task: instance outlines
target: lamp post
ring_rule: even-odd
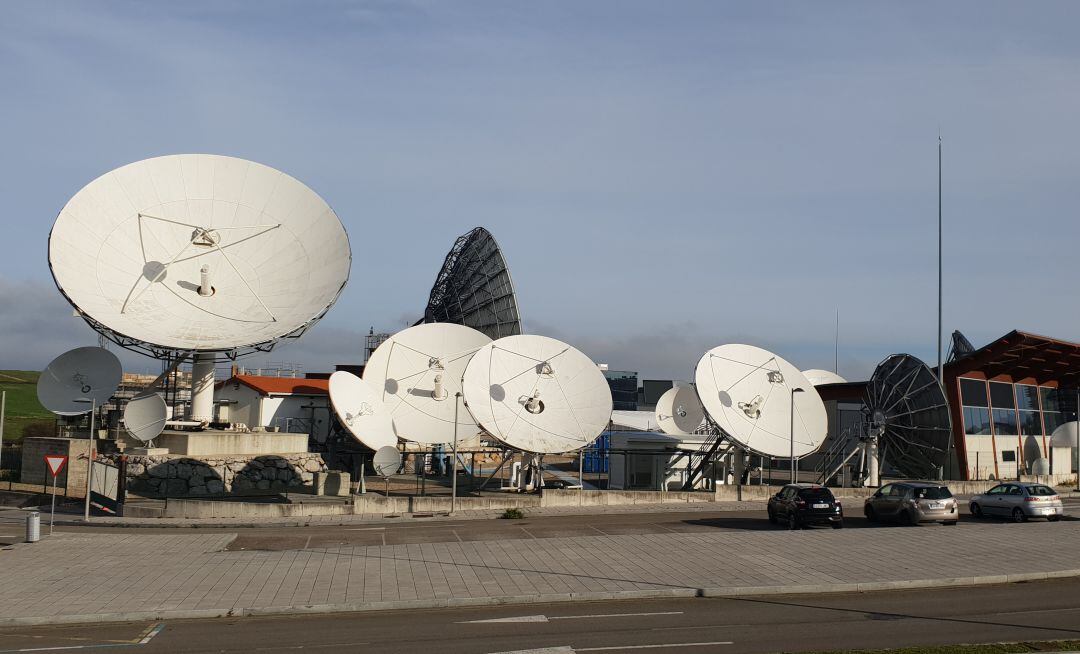
[[[792,388],[790,396],[790,447],[791,483],[797,482],[796,465],[796,461],[794,453],[794,399],[795,393],[805,392],[803,388]]]
[[[87,455],[88,465],[84,503],[84,520],[89,522],[90,512],[90,504],[91,484],[93,468],[94,452],[94,440],[96,405],[96,398],[87,399],[83,398],[74,400],[77,403],[90,403],[92,407],[90,413],[90,429]]]
[[[1077,401],[1075,413],[1077,423],[1076,436],[1076,464],[1075,468],[1076,474],[1076,488],[1077,492],[1080,492],[1080,386],[1077,386],[1076,399]]]
[[[452,490],[450,513],[453,514],[456,509],[457,470],[458,426],[458,413],[462,394],[459,390],[455,395],[454,439],[453,442],[453,455],[451,471],[451,492]]]

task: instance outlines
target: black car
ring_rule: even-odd
[[[784,524],[790,529],[797,529],[810,524],[829,524],[835,529],[843,528],[843,513],[841,504],[827,487],[815,484],[798,483],[786,485],[776,494],[769,499],[767,510],[770,523],[777,524]]]

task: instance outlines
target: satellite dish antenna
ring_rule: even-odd
[[[508,447],[533,454],[562,453],[588,446],[606,428],[612,412],[612,400],[609,386],[602,372],[586,355],[562,341],[539,335],[516,335],[502,338],[481,348],[467,365],[463,381],[463,391],[469,410],[485,430]]]
[[[122,366],[115,354],[101,347],[81,347],[66,352],[53,360],[38,378],[37,391],[39,401],[49,411],[62,416],[74,416],[90,412],[94,406],[99,407],[110,399],[116,391],[122,378]]]
[[[73,196],[58,215],[49,237],[49,264],[58,289],[90,326],[117,344],[161,359],[194,354],[191,419],[208,422],[213,419],[214,359],[268,351],[280,340],[299,337],[325,314],[341,293],[348,278],[352,255],[343,226],[326,202],[301,182],[275,169],[246,160],[217,155],[189,154],[164,156],[131,163],[97,178]]]
[[[451,443],[455,434],[455,423],[461,432],[476,431],[476,423],[469,411],[459,405],[457,395],[461,390],[461,376],[475,352],[492,341],[489,337],[478,331],[462,325],[446,323],[429,323],[410,327],[390,337],[375,350],[365,367],[363,380],[381,391],[381,399],[387,406],[393,421],[395,433],[399,438],[425,444]]]
[[[952,440],[952,428],[947,401],[935,374],[919,359],[907,354],[896,354],[888,357],[878,365],[867,385],[864,410],[868,424],[869,448],[878,450],[869,452],[868,461],[868,478],[870,486],[877,486],[877,453],[903,476],[911,478],[931,478],[947,461]]]
[[[400,469],[401,459],[401,453],[396,447],[390,446],[384,446],[377,449],[372,460],[372,464],[377,476],[386,478],[394,474]]]
[[[705,417],[705,412],[694,388],[690,386],[676,386],[666,391],[658,400],[655,411],[657,423],[663,432],[672,435],[689,435],[699,428]]]
[[[136,439],[145,443],[151,442],[163,431],[167,418],[167,407],[165,401],[156,393],[147,393],[135,397],[126,404],[123,415],[126,428],[129,434]]]
[[[1080,442],[1078,435],[1080,424],[1076,421],[1072,421],[1061,424],[1052,431],[1051,438],[1051,446],[1057,448],[1070,448],[1077,447]]]
[[[818,369],[803,370],[802,373],[814,387],[829,384],[838,384],[847,383],[847,380],[834,372]]]
[[[92,327],[119,344],[157,351],[230,352],[269,345],[283,338],[297,336],[317,321],[337,299],[348,278],[351,256],[345,231],[332,209],[306,185],[278,170],[246,160],[217,155],[191,154],[164,156],[131,163],[97,178],[73,196],[58,215],[49,237],[49,262],[58,289]]]
[[[799,370],[782,358],[766,350],[749,345],[728,344],[711,349],[699,360],[695,372],[697,393],[707,414],[726,436],[743,449],[762,456],[789,458],[793,452],[797,459],[818,450],[827,435],[827,416],[823,402],[810,383]]]
[[[1050,463],[1048,459],[1044,457],[1041,457],[1034,460],[1031,465],[1031,474],[1041,476],[1050,475]]]
[[[361,443],[370,449],[378,451],[387,447],[396,451],[397,438],[394,431],[392,418],[387,407],[380,398],[380,393],[364,380],[346,371],[337,371],[329,377],[329,393],[331,404],[340,423]]]

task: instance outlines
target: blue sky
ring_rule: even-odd
[[[1076,3],[676,2],[11,2],[0,3],[0,123],[5,127],[0,167],[5,253],[0,268],[0,368],[40,368],[66,348],[95,341],[54,289],[46,260],[46,238],[58,210],[85,183],[116,166],[164,153],[209,152],[249,158],[286,171],[320,192],[342,217],[355,252],[351,280],[338,304],[307,337],[249,365],[285,360],[316,370],[360,358],[367,327],[393,331],[419,316],[442,258],[456,236],[480,224],[493,231],[508,257],[528,331],[560,337],[615,368],[640,370],[644,376],[688,378],[704,349],[727,342],[747,342],[775,350],[800,367],[832,367],[835,312],[840,312],[840,374],[861,379],[890,352],[912,352],[932,363],[936,355],[936,148],[939,129],[945,138],[945,324],[979,345],[1014,328],[1080,341],[1080,265],[1077,258],[1080,151],[1080,42],[1075,37],[1080,8]],[[126,357],[129,369],[156,367],[146,358]]]

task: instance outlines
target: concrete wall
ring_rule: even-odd
[[[652,504],[693,503],[714,501],[713,494],[700,492],[667,491],[663,492],[655,491],[580,490],[545,490],[541,498],[541,507],[589,506],[610,506]]]
[[[405,513],[427,513],[448,512],[450,508],[450,498],[445,496],[411,497],[387,497],[372,495],[353,495],[353,503],[356,513],[390,514]],[[457,497],[456,507],[457,511],[498,510],[510,508],[524,508],[542,506],[541,499],[534,495],[510,494],[503,496],[472,498],[474,497]]]
[[[308,449],[308,438],[306,434],[294,434],[263,432],[250,432],[204,431],[200,432],[164,432],[153,441],[157,447],[167,448],[171,454],[189,456],[231,456],[238,455],[249,456],[279,454],[306,453]]]
[[[51,486],[52,479],[44,459],[45,455],[64,455],[68,457],[67,463],[57,479],[58,488],[72,487],[78,490],[79,497],[84,495],[87,475],[87,453],[90,439],[75,439],[48,437],[28,437],[23,440],[22,452],[21,475],[20,482],[28,484],[42,484]]]
[[[125,508],[125,517],[155,517],[189,519],[220,518],[263,518],[350,515],[354,510],[349,502],[333,503],[324,502],[312,503],[250,503],[195,500],[169,500],[164,508],[133,507]]]

